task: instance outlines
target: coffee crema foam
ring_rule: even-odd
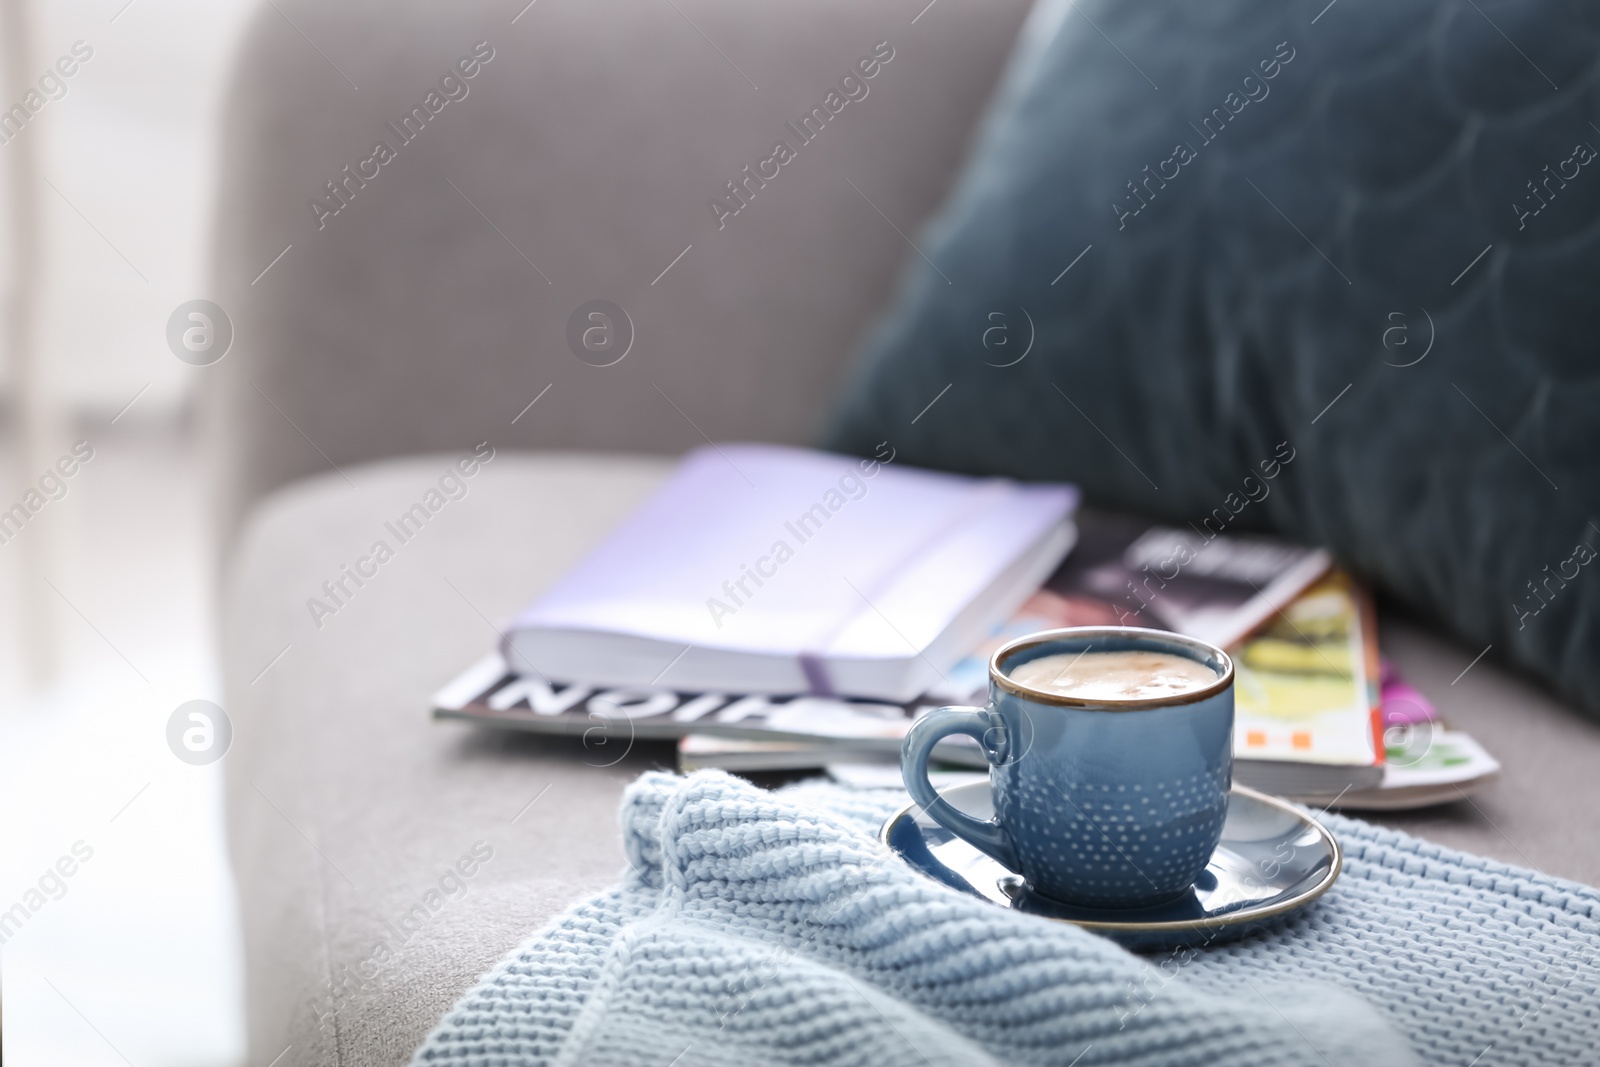
[[[1046,655],[1015,666],[1006,672],[1008,678],[1021,685],[1053,694],[1087,700],[1138,700],[1177,696],[1205,688],[1215,683],[1220,676],[1207,665],[1180,655],[1153,651],[1085,651]]]

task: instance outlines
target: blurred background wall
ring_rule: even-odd
[[[221,765],[188,767],[167,750],[164,726],[175,708],[189,699],[219,699],[210,643],[210,559],[200,457],[193,448],[191,400],[204,369],[179,361],[166,344],[166,320],[180,303],[207,296],[210,220],[228,201],[216,184],[219,115],[232,59],[248,18],[283,16],[252,0],[0,0],[5,110],[38,90],[44,106],[0,128],[0,284],[5,295],[0,368],[0,512],[21,500],[77,441],[93,453],[20,531],[0,543],[0,915],[19,901],[45,899],[24,921],[0,922],[0,994],[6,1064],[229,1064],[243,1062],[237,936],[220,826]],[[70,877],[47,877],[62,857],[85,853]]]

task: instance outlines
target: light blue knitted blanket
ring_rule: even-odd
[[[1375,1067],[1422,1062],[1476,1067],[1600,1063],[1600,892],[1449,850],[1347,818],[1326,817],[1345,849],[1344,875],[1327,896],[1294,923],[1230,945],[1141,957],[1073,927],[1003,910],[937,884],[910,870],[877,842],[874,832],[904,794],[809,784],[771,794],[717,771],[687,777],[648,773],[629,788],[620,813],[629,868],[622,885],[571,909],[516,951],[459,1002],[416,1053],[414,1064],[511,1067],[536,1064],[671,1067],[784,1064],[914,1065],[1311,1065]]]

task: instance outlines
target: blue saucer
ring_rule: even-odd
[[[1221,840],[1207,868],[1189,892],[1172,902],[1150,908],[1109,910],[1078,907],[1043,898],[1030,891],[1021,876],[928,819],[917,805],[908,805],[885,822],[879,838],[911,866],[936,881],[1004,907],[1081,926],[1130,948],[1146,950],[1220,943],[1262,929],[1311,904],[1332,886],[1342,870],[1342,853],[1336,840],[1321,823],[1285,802],[1235,784]],[[980,818],[993,817],[989,782],[978,781],[945,789],[939,794],[958,808]]]

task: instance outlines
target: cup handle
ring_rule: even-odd
[[[996,735],[1004,737],[999,719],[988,709],[968,707],[943,707],[931,711],[914,722],[905,737],[902,750],[902,777],[910,796],[937,823],[1014,871],[1018,870],[1019,864],[1012,841],[1002,826],[995,820],[980,820],[955,808],[935,791],[928,777],[928,762],[935,744],[944,737],[954,734],[964,734],[977,739],[990,763],[1002,758],[1004,743],[995,744]]]

